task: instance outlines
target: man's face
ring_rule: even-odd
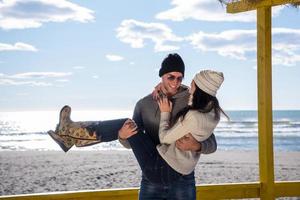
[[[166,94],[167,95],[171,96],[176,94],[181,84],[183,78],[183,74],[180,72],[169,72],[171,73],[167,73],[162,76],[162,84]]]

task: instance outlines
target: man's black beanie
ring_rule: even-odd
[[[161,65],[161,67],[159,71],[159,75],[160,77],[167,73],[172,72],[181,72],[183,75],[184,76],[185,67],[184,63],[182,59],[177,53],[172,53],[174,54],[169,54],[163,61]]]

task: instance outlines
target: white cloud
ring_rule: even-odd
[[[78,21],[83,23],[93,21],[94,18],[92,10],[86,8],[70,2],[66,0],[25,0],[2,0],[0,3],[0,28],[9,30],[10,29],[15,29],[36,28],[42,26],[43,23],[50,22]]]
[[[28,93],[16,93],[17,96],[28,96],[30,94]]]
[[[54,81],[59,82],[65,82],[63,83],[68,82],[70,81],[67,79],[59,79]]]
[[[44,82],[30,81],[18,81],[10,79],[0,79],[0,85],[16,85],[14,86],[22,85],[37,86],[51,86],[52,84],[48,82]]]
[[[120,61],[124,59],[124,57],[117,55],[111,54],[107,54],[106,57],[108,60],[113,61]]]
[[[21,73],[9,76],[10,78],[23,79],[29,79],[34,78],[38,79],[51,78],[59,78],[69,76],[73,74],[70,72],[63,73],[61,72],[27,72],[25,73]]]
[[[226,31],[219,33],[205,33],[201,31],[190,36],[186,38],[194,47],[203,51],[216,51],[219,55],[232,57],[238,59],[246,59],[245,53],[249,51],[256,51],[256,30],[229,30],[231,31]]]
[[[68,72],[67,73],[55,72],[27,72],[25,73],[20,73],[11,75],[1,74],[0,75],[0,85],[12,85],[17,86],[21,85],[38,86],[52,86],[51,80],[45,81],[38,81],[36,80],[45,79],[61,78],[66,77],[72,75],[72,73]],[[69,80],[63,79],[59,79],[55,81],[63,82],[67,82]]]
[[[209,51],[216,52],[220,55],[225,57],[227,56],[236,59],[243,60],[248,59],[252,60],[256,60],[256,56],[257,44],[256,30],[231,30],[218,33],[209,33],[199,32],[187,37],[186,40],[190,41],[190,42],[193,47],[202,51]],[[300,62],[300,29],[274,28],[272,30],[273,34],[272,35],[273,44],[272,46],[273,52],[273,57],[272,57],[274,65],[280,65],[291,66],[296,64],[296,62]]]
[[[16,42],[18,43],[12,44],[0,43],[0,51],[31,51],[35,52],[38,51],[34,46],[24,43],[20,42]]]
[[[187,19],[191,19],[203,21],[224,22],[256,22],[256,12],[252,11],[236,14],[226,14],[226,6],[221,4],[216,0],[172,0],[171,4],[175,7],[157,14],[155,18],[163,20],[182,21]],[[276,7],[272,9],[273,16],[278,16],[279,12],[283,7]]]
[[[93,75],[92,78],[97,79],[99,79],[99,76],[97,75]]]
[[[78,70],[83,69],[85,69],[85,67],[83,66],[74,66],[73,68]]]
[[[122,42],[127,43],[133,48],[141,48],[145,46],[145,41],[148,40],[152,41],[154,44],[154,49],[156,52],[161,51],[169,51],[178,50],[179,46],[175,45],[165,44],[172,42],[179,42],[183,39],[179,37],[172,33],[172,31],[169,27],[164,24],[160,23],[147,23],[134,20],[130,19],[131,20],[123,20],[120,26],[117,30],[117,38],[121,40]]]

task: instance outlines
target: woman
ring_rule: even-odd
[[[165,97],[159,98],[158,103],[161,113],[159,132],[159,137],[161,144],[155,146],[148,135],[138,131],[136,125],[132,120],[128,119],[113,120],[100,122],[72,122],[70,119],[70,107],[64,107],[61,112],[61,119],[56,132],[49,132],[53,139],[67,150],[74,144],[77,146],[84,146],[96,143],[111,141],[118,138],[127,139],[131,147],[144,174],[151,182],[164,184],[172,182],[184,175],[191,173],[194,169],[201,154],[195,152],[178,150],[175,145],[175,141],[187,135],[195,138],[198,142],[203,141],[210,136],[220,120],[220,114],[224,113],[220,107],[217,99],[216,94],[224,79],[222,73],[209,70],[205,70],[196,74],[191,84],[190,94],[191,93],[189,106],[180,111],[174,119],[170,119],[172,108],[172,103]],[[69,143],[60,142],[69,140]],[[111,127],[110,131],[106,130]]]

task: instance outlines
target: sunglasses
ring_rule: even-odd
[[[177,77],[173,75],[168,75],[167,79],[170,81],[174,81],[175,79],[179,82],[182,82],[183,78],[184,77],[180,76]]]

